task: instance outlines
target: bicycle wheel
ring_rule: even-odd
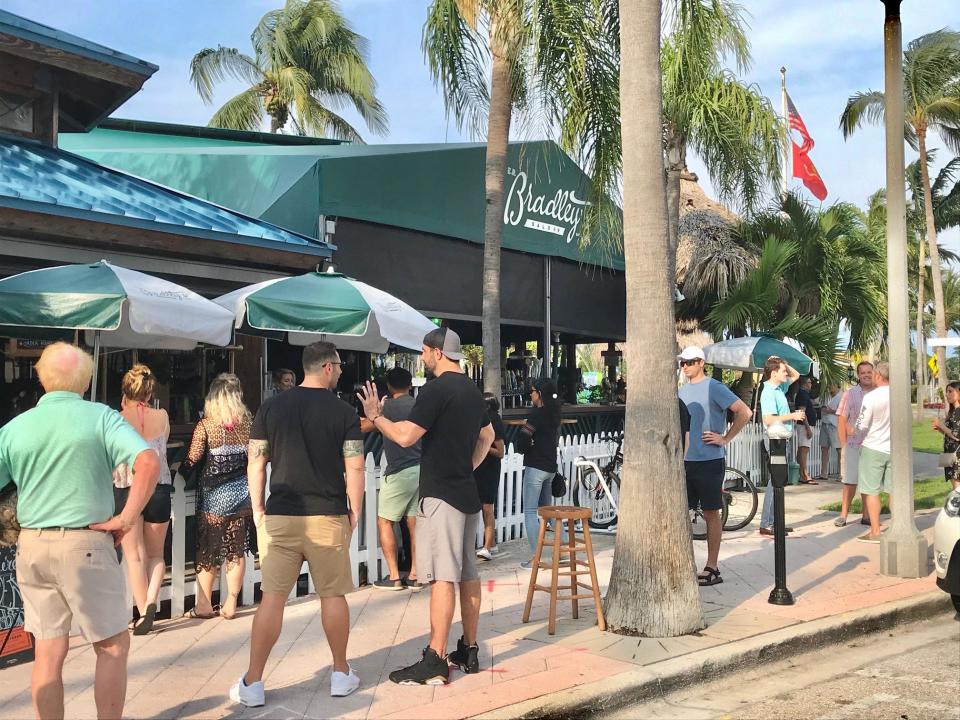
[[[583,469],[579,482],[575,483],[573,495],[574,502],[577,506],[590,508],[593,513],[588,523],[591,528],[606,529],[617,523],[617,511],[604,490],[595,469],[588,467]],[[611,472],[606,478],[607,485],[615,503],[619,505],[620,476],[615,472]]]
[[[694,540],[705,540],[707,536],[707,526],[702,511],[699,506],[689,511],[691,522],[691,534]],[[721,509],[721,524],[725,530],[729,504],[728,494],[725,490],[723,493],[723,505]]]
[[[756,488],[748,476],[741,471],[734,468],[727,468],[723,484],[724,498],[727,508],[727,516],[723,525],[724,531],[733,531],[742,529],[750,523],[756,514],[758,507],[758,496]]]

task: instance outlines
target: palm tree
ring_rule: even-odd
[[[936,329],[939,336],[946,336],[946,324],[942,281],[928,162],[928,133],[937,133],[952,152],[960,154],[960,33],[944,29],[920,37],[910,42],[903,58],[905,117],[905,135],[912,148],[919,151],[920,172],[923,191],[926,234],[931,263]],[[884,120],[884,93],[877,91],[858,92],[850,97],[840,119],[840,126],[846,138],[864,122],[879,124]],[[945,349],[937,348],[940,387],[944,393],[948,382]]]
[[[265,13],[252,34],[253,56],[222,46],[200,50],[191,60],[191,81],[204,101],[211,103],[215,85],[230,76],[251,86],[228,101],[216,111],[208,124],[212,127],[259,130],[265,113],[270,119],[270,132],[279,132],[291,121],[298,133],[330,136],[356,142],[363,142],[357,130],[334,110],[350,105],[361,115],[371,133],[384,134],[387,129],[387,114],[375,94],[376,83],[366,64],[367,41],[352,30],[332,0],[287,0],[284,7]]]
[[[673,12],[667,23],[671,30],[664,41],[662,51],[664,130],[671,251],[675,254],[680,206],[680,177],[686,166],[687,148],[693,150],[704,162],[720,200],[751,212],[758,207],[769,187],[775,187],[779,179],[784,132],[780,121],[770,102],[755,85],[745,85],[721,63],[729,55],[741,72],[750,65],[750,51],[739,6],[727,0],[675,0],[671,5]]]
[[[486,133],[484,252],[483,263],[482,334],[485,390],[498,395],[501,391],[500,292],[500,255],[505,197],[504,188],[508,144],[513,108],[524,105],[530,92],[528,84],[532,28],[531,3],[526,0],[432,0],[424,28],[422,46],[434,81],[441,86],[448,112],[452,113],[459,126],[478,134]]]
[[[659,56],[660,0],[636,0],[621,4],[622,71],[620,76],[623,147],[624,244],[628,327],[626,356],[629,387],[625,420],[626,444],[619,525],[611,580],[604,604],[609,628],[625,634],[660,637],[684,634],[705,627],[695,575],[682,469],[682,445],[675,389],[675,346],[673,314],[673,269],[667,262],[668,233],[662,148],[648,139],[660,136],[661,118]]]

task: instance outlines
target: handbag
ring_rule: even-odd
[[[947,468],[953,466],[957,458],[956,452],[943,452],[939,454],[938,466],[941,468]]]
[[[11,547],[16,545],[21,528],[17,518],[17,508],[18,494],[16,486],[12,482],[0,492],[0,547]]]
[[[551,493],[554,498],[560,498],[567,494],[567,485],[566,478],[559,472],[557,472],[552,479],[551,488]]]

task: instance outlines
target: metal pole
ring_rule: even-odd
[[[544,259],[544,323],[543,346],[543,363],[541,369],[541,377],[552,377],[552,328],[551,295],[552,273],[551,258],[547,255]]]
[[[97,402],[97,391],[100,357],[100,331],[96,329],[94,335],[93,364],[93,372],[91,380],[91,389],[90,398],[92,402]]]
[[[782,66],[780,70],[781,78],[781,95],[782,117],[784,125],[786,131],[783,146],[783,156],[781,186],[781,199],[785,200],[789,190],[788,185],[790,157],[790,149],[791,139],[787,103],[787,96],[785,82],[786,68]]]
[[[912,474],[911,408],[909,355],[910,349],[910,334],[908,308],[907,255],[905,205],[903,127],[905,114],[902,66],[902,34],[899,9],[901,0],[883,0],[885,7],[884,35],[886,168],[887,196],[888,349],[891,372],[890,383],[891,449],[892,490],[891,501],[892,522],[888,530],[882,535],[880,545],[880,564],[882,574],[910,578],[927,576],[927,543],[915,526]]]
[[[771,591],[767,601],[771,604],[780,605],[794,605],[794,599],[786,584],[786,573],[785,550],[786,546],[784,488],[787,481],[788,471],[786,452],[787,440],[770,438],[770,462],[771,482],[766,491],[774,493],[774,516],[775,586]]]

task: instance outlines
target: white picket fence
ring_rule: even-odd
[[[364,504],[357,530],[353,535],[350,551],[354,583],[359,584],[364,567],[367,583],[379,579],[386,568],[380,549],[377,531],[377,501],[382,471],[371,454],[366,459]],[[186,561],[186,544],[185,519],[195,513],[195,495],[193,491],[185,492],[182,477],[178,474],[175,479],[172,513],[172,560],[169,583],[162,589],[161,600],[170,600],[172,616],[183,614],[186,599],[195,594],[195,581],[192,569]],[[510,445],[501,463],[501,477],[496,506],[496,542],[503,542],[523,537],[522,479],[523,457]],[[601,467],[612,457],[617,439],[615,435],[602,434],[561,438],[558,450],[559,469],[568,479],[567,495],[556,500],[556,504],[572,504],[573,481],[576,477],[575,458],[582,457],[594,461]],[[757,482],[761,476],[762,455],[761,450],[762,434],[759,425],[751,423],[727,446],[727,464],[747,473]],[[255,583],[259,582],[260,572],[254,557],[248,555],[241,602],[250,605],[253,600]],[[819,426],[815,430],[807,463],[811,476],[820,475]],[[831,471],[837,472],[835,452],[831,459]],[[482,526],[478,533],[478,545],[482,543]],[[220,586],[225,588],[225,576],[220,577]],[[308,580],[308,592],[313,592],[312,582]]]

